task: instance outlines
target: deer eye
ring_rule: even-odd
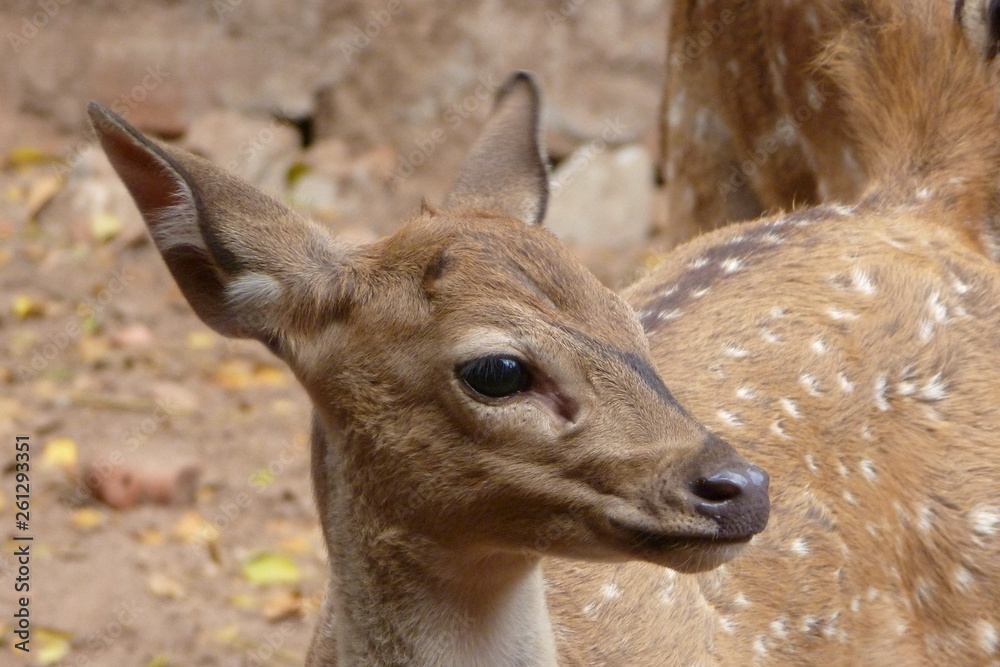
[[[527,390],[532,384],[531,374],[525,364],[515,357],[504,355],[492,355],[479,358],[466,363],[457,369],[457,375],[465,384],[475,392],[488,398],[499,398],[508,397]]]

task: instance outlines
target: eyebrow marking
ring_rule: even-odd
[[[647,358],[634,351],[626,351],[597,340],[582,331],[561,323],[549,321],[550,325],[565,332],[598,354],[614,359],[635,373],[646,386],[654,391],[665,403],[681,409],[682,407],[666,386],[659,374]]]

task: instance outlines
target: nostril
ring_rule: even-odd
[[[700,499],[715,503],[722,503],[738,497],[744,490],[750,482],[745,475],[732,470],[724,470],[707,477],[698,479],[692,484],[691,491]]]

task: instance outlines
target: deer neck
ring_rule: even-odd
[[[325,533],[330,553],[331,581],[328,604],[330,618],[323,619],[327,634],[335,638],[337,662],[341,666],[399,664],[457,666],[515,665],[527,667],[556,665],[556,649],[546,606],[540,562],[537,557],[491,551],[450,548],[409,533],[377,509],[382,503],[358,490],[357,475],[347,475],[350,466],[334,465],[327,482]]]

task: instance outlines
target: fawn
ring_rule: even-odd
[[[135,199],[172,274],[198,315],[223,335],[258,338],[290,365],[314,403],[312,475],[330,563],[331,584],[307,662],[313,665],[424,665],[999,664],[1000,635],[1000,412],[989,399],[999,382],[1000,270],[986,257],[1000,176],[1000,116],[984,64],[960,33],[937,30],[930,9],[904,12],[879,1],[879,20],[853,25],[830,58],[831,76],[843,87],[871,179],[858,206],[815,208],[718,230],[674,251],[620,298],[603,287],[538,223],[544,215],[547,175],[538,140],[538,93],[529,76],[516,74],[499,94],[495,110],[440,209],[428,206],[393,235],[369,245],[350,246],[204,161],[149,140],[96,104],[89,111],[104,148]],[[737,455],[727,440],[773,476]]]
[[[853,19],[874,17],[870,0],[789,2],[736,0],[679,0],[671,5],[667,52],[667,75],[662,102],[660,167],[664,179],[669,226],[660,230],[666,242],[676,242],[729,222],[755,218],[762,214],[822,203],[848,203],[856,200],[867,181],[857,139],[844,116],[844,90],[821,65],[824,53]],[[916,0],[939,5],[938,29],[948,31],[957,22],[985,60],[992,60],[1000,47],[1000,3],[996,0]]]

